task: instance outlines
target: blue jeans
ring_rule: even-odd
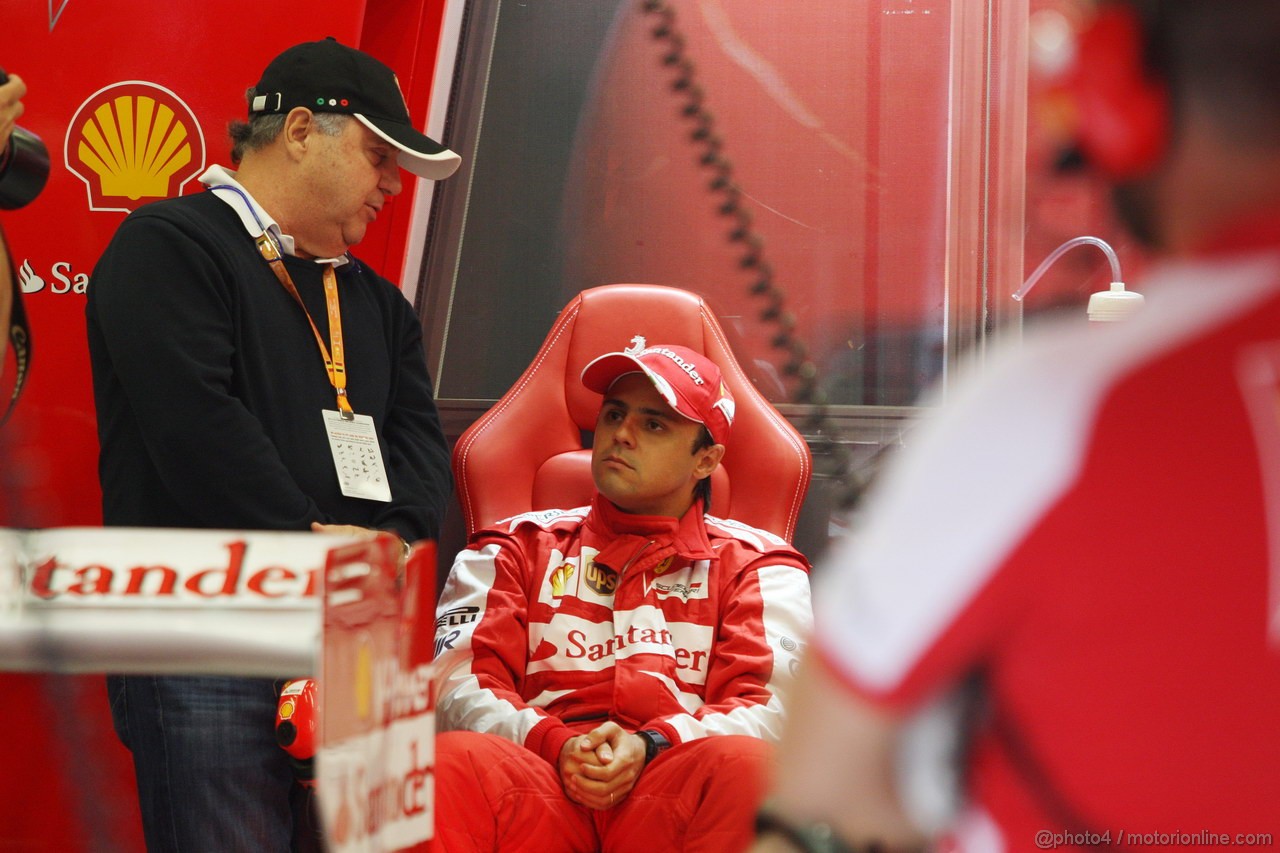
[[[150,853],[238,853],[285,853],[290,852],[298,795],[287,755],[273,737],[278,684],[270,679],[192,676],[107,676],[106,680],[115,731],[132,753],[146,844]]]

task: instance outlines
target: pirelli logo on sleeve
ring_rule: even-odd
[[[465,605],[452,608],[438,615],[435,625],[436,630],[434,652],[436,658],[455,648],[465,632],[469,632],[480,616],[480,607],[471,605]]]

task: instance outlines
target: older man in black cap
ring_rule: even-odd
[[[434,405],[417,316],[396,286],[347,253],[401,187],[400,167],[427,179],[444,179],[457,168],[459,157],[414,129],[393,71],[365,54],[330,39],[293,46],[272,61],[249,94],[249,121],[232,126],[234,172],[216,165],[200,177],[208,191],[144,206],[125,220],[94,270],[87,296],[88,334],[98,418],[104,522],[109,525],[298,530],[383,530],[407,542],[437,535],[451,487],[447,447]],[[288,851],[294,829],[289,759],[272,739],[277,686],[270,678],[109,676],[108,686],[115,725],[134,758],[147,845],[154,850]],[[333,433],[348,426],[362,428],[377,451],[365,477],[342,473]]]

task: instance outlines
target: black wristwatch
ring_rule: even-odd
[[[645,762],[646,766],[659,755],[672,747],[672,743],[661,731],[651,729],[636,732],[645,742]]]

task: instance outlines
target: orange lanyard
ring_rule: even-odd
[[[327,347],[289,274],[273,241],[264,233],[255,239],[260,252],[284,287],[301,307],[309,322],[323,358],[331,383],[337,394],[337,404],[343,419],[354,420],[354,412],[347,398],[345,361],[336,276],[331,265],[324,267],[323,278],[330,334],[330,347]]]

